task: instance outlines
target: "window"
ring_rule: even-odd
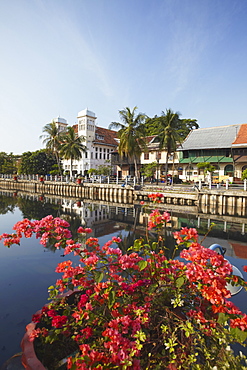
[[[95,159],[98,159],[98,153],[96,151],[95,155]]]
[[[226,165],[224,169],[224,175],[227,175],[231,177],[233,176],[233,165],[229,164],[230,165]]]
[[[86,160],[88,158],[88,154],[86,150],[85,155]]]
[[[93,159],[93,152],[91,152],[91,159]]]
[[[144,160],[149,160],[149,153],[144,153]]]
[[[100,140],[104,140],[104,136],[99,134],[96,134],[96,139]]]

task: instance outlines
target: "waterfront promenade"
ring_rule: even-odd
[[[44,178],[40,182],[40,178],[35,176],[27,178],[20,178],[16,179],[3,177],[0,177],[0,189],[9,191],[16,193],[19,191],[33,194],[42,195],[59,196],[77,199],[90,199],[93,201],[102,201],[123,204],[138,204],[143,201],[147,206],[152,204],[148,195],[155,192],[162,193],[161,204],[178,205],[182,205],[186,207],[197,206],[201,209],[205,209],[205,213],[224,215],[236,215],[242,217],[247,217],[247,198],[246,183],[241,186],[227,184],[219,186],[203,186],[191,184],[182,184],[166,185],[162,183],[156,184],[148,184],[143,183],[139,185],[134,183],[126,183],[119,181],[110,182],[110,178],[106,178],[104,182],[84,182],[78,183],[76,181],[70,181],[66,178],[58,179],[49,179]]]

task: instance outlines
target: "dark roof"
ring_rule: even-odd
[[[179,149],[182,150],[205,149],[229,148],[231,148],[233,143],[236,139],[238,133],[240,129],[241,125],[237,124],[236,125],[222,126],[210,128],[203,128],[192,130],[184,141]]]
[[[243,163],[247,163],[247,156],[245,155],[235,155],[234,153],[233,158],[234,162]]]

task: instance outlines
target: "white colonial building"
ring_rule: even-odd
[[[83,175],[87,174],[87,171],[92,168],[97,169],[101,165],[109,165],[111,160],[111,152],[117,149],[118,144],[117,137],[117,132],[115,131],[96,126],[96,120],[97,118],[94,112],[84,109],[78,113],[77,120],[78,120],[77,124],[73,126],[78,135],[83,137],[86,139],[83,143],[87,149],[85,153],[82,153],[82,157],[80,161],[74,160],[73,162],[72,169],[73,175],[79,174]],[[65,130],[68,125],[65,119],[59,117],[52,120],[57,124],[61,131]],[[70,171],[70,160],[63,160],[62,162],[64,171]],[[112,173],[114,173],[114,169],[112,169]]]

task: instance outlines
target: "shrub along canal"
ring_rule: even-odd
[[[63,255],[63,250],[54,250],[54,248],[45,248],[34,238],[22,240],[21,246],[14,245],[10,248],[5,248],[1,243],[0,250],[0,366],[10,357],[20,351],[20,342],[24,334],[26,325],[31,321],[32,315],[46,303],[48,295],[47,288],[55,283],[58,275],[55,271],[57,264],[63,260],[77,258],[70,255],[68,257]],[[40,219],[48,214],[65,219],[71,224],[71,232],[76,231],[79,226],[85,226],[93,229],[92,237],[97,237],[102,245],[113,236],[119,236],[122,240],[121,248],[126,250],[132,243],[136,234],[145,236],[145,225],[147,218],[146,210],[139,205],[133,206],[122,206],[118,204],[97,202],[90,200],[76,200],[60,198],[31,197],[1,192],[0,197],[0,234],[5,232],[10,233],[14,224],[23,218]],[[215,224],[202,243],[206,248],[215,243],[219,244],[226,249],[225,257],[234,265],[240,269],[246,281],[247,273],[243,272],[242,266],[247,264],[247,237],[245,230],[246,218],[230,218],[196,214],[194,207],[189,211],[183,212],[183,207],[174,209],[172,205],[164,206],[163,210],[171,213],[171,223],[165,233],[165,243],[168,249],[167,254],[170,258],[173,254],[174,242],[172,232],[185,226],[198,228],[201,240],[213,223]],[[247,312],[247,293],[243,290],[232,298],[235,304],[240,307],[242,311]]]

